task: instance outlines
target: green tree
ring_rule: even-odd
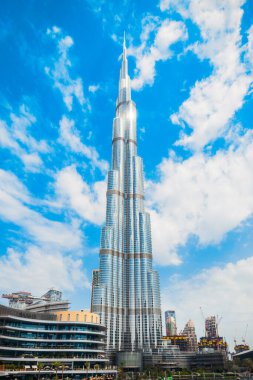
[[[56,362],[53,363],[53,367],[55,368],[56,375],[55,379],[56,377],[56,380],[58,380],[58,370],[61,365],[61,363],[56,361]]]
[[[96,378],[97,376],[97,372],[99,369],[99,364],[95,364],[94,367],[94,368],[96,372]]]
[[[64,379],[64,374],[63,373],[66,367],[66,365],[62,363],[61,365],[62,375],[62,380]]]
[[[246,358],[242,360],[242,365],[248,369],[248,370],[252,372],[253,370],[253,360],[249,358]]]
[[[87,361],[85,363],[86,373],[88,378],[88,371],[90,368],[90,363],[91,362]]]
[[[43,364],[42,363],[38,363],[37,365],[38,375],[38,380],[40,379],[40,373],[43,367]]]

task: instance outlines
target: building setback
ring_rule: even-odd
[[[144,203],[144,187],[142,158],[137,155],[136,128],[136,106],[131,97],[130,79],[128,73],[128,63],[126,55],[125,41],[123,45],[122,63],[120,72],[119,91],[116,106],[116,116],[113,122],[112,157],[111,169],[108,173],[106,218],[106,222],[101,232],[100,253],[100,263],[99,270],[94,270],[91,310],[100,315],[101,321],[107,328],[107,338],[106,347],[108,352],[126,351],[134,352],[139,350],[146,351],[156,347],[162,332],[160,295],[160,287],[158,273],[152,269],[152,246],[150,216],[145,210]]]

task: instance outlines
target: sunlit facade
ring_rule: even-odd
[[[122,63],[120,73],[119,92],[116,104],[116,116],[113,122],[112,157],[112,167],[108,173],[106,223],[101,232],[100,253],[100,268],[93,272],[93,282],[91,310],[100,315],[101,323],[107,327],[107,351],[135,351],[141,349],[145,351],[156,346],[161,334],[162,325],[161,320],[160,289],[158,273],[152,269],[152,246],[150,216],[145,210],[144,203],[144,187],[142,158],[137,155],[136,128],[136,106],[131,97],[130,79],[128,73],[128,63],[126,55],[126,48],[124,42]]]

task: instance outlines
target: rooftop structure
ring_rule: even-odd
[[[24,291],[15,292],[10,294],[3,294],[2,297],[9,300],[9,307],[13,308],[18,309],[28,310],[36,312],[53,312],[67,310],[69,309],[70,302],[67,300],[62,300],[62,292],[51,288],[48,292],[41,296],[33,296],[32,293]]]

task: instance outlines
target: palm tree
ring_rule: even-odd
[[[57,374],[58,370],[61,365],[61,363],[59,362],[54,362],[53,365],[54,369],[55,367],[56,376],[56,380],[58,380],[58,375]]]
[[[62,372],[62,380],[65,378],[63,376],[64,376],[63,373],[65,369],[66,366],[62,363],[61,366]]]
[[[94,368],[96,371],[99,370],[99,364],[95,364],[94,367]],[[97,376],[97,371],[96,373],[96,378]]]
[[[90,368],[90,362],[88,361],[86,361],[85,364],[87,376],[88,379],[88,371]]]
[[[42,363],[38,363],[37,365],[38,375],[38,380],[40,379],[40,372],[43,367],[43,364]]]

